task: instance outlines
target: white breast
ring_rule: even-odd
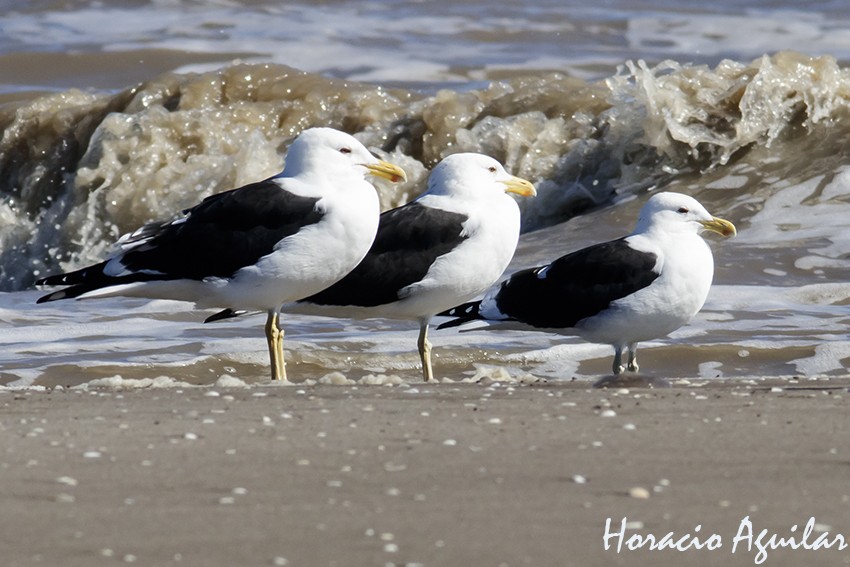
[[[623,345],[662,337],[684,325],[701,309],[707,297],[713,277],[713,260],[711,250],[702,238],[695,234],[680,234],[675,238],[650,240],[641,235],[629,237],[629,244],[637,249],[657,254],[660,276],[647,287],[625,298],[615,301],[606,311],[579,324],[577,330],[581,336],[591,341]]]
[[[215,289],[214,296],[204,303],[230,306],[234,308],[263,310],[280,307],[282,304],[298,300],[323,290],[342,278],[360,262],[369,250],[377,231],[379,216],[379,202],[375,189],[365,181],[361,181],[363,187],[350,187],[318,202],[325,214],[320,221],[281,241],[272,253],[264,257],[255,265],[242,269],[231,279],[212,283]]]
[[[468,237],[451,251],[437,259],[422,280],[405,288],[401,293],[402,298],[394,309],[398,317],[413,317],[430,316],[480,295],[496,282],[510,263],[519,238],[520,216],[518,207],[510,196],[504,195],[483,204],[479,202],[473,207],[465,208],[461,200],[432,196],[426,201],[427,205],[468,215],[463,234]]]

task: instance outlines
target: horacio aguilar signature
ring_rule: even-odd
[[[737,532],[731,542],[731,553],[739,551],[755,552],[754,563],[760,565],[766,561],[769,551],[785,548],[796,550],[814,550],[835,548],[841,551],[848,547],[844,536],[840,534],[831,535],[827,530],[815,535],[816,521],[814,517],[810,518],[802,530],[798,532],[798,525],[791,526],[788,534],[783,536],[764,529],[757,532],[747,515],[740,522]],[[625,551],[670,549],[679,551],[694,550],[706,550],[713,551],[725,547],[721,534],[701,534],[701,525],[696,526],[693,534],[689,533],[682,535],[670,532],[660,537],[653,534],[632,533],[627,535],[627,518],[623,517],[618,528],[612,524],[611,518],[606,519],[603,545],[605,550],[614,550],[618,553]]]

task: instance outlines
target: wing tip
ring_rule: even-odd
[[[210,323],[222,320],[239,317],[241,315],[247,313],[247,311],[241,310],[236,310],[229,308],[227,308],[208,317],[204,321],[204,323]]]
[[[451,317],[455,318],[437,326],[437,330],[448,328],[457,327],[474,320],[480,319],[480,301],[475,301],[462,304],[445,311],[438,314],[438,316]]]
[[[72,297],[66,290],[60,290],[40,297],[36,301],[37,305],[38,304],[55,301]]]

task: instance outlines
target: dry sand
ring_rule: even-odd
[[[0,493],[0,562],[4,567],[30,565],[93,566],[119,564],[217,566],[443,566],[754,565],[758,551],[742,539],[733,555],[731,546],[744,518],[750,517],[756,537],[762,528],[787,538],[793,525],[799,540],[810,517],[818,524],[807,542],[812,544],[824,530],[850,537],[850,468],[848,379],[811,381],[722,381],[666,388],[594,389],[585,383],[364,386],[313,386],[73,391],[1,391],[0,396]],[[617,532],[624,517],[632,534],[696,533],[704,541],[716,533],[723,546],[713,551],[633,550],[602,547],[607,517]],[[840,551],[833,549],[769,551],[764,565],[850,565],[850,548]]]

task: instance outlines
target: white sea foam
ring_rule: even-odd
[[[116,390],[155,389],[185,387],[191,387],[192,385],[188,383],[179,381],[167,376],[159,376],[155,378],[133,379],[124,378],[118,374],[112,377],[95,379],[75,387],[80,389],[101,388]]]

